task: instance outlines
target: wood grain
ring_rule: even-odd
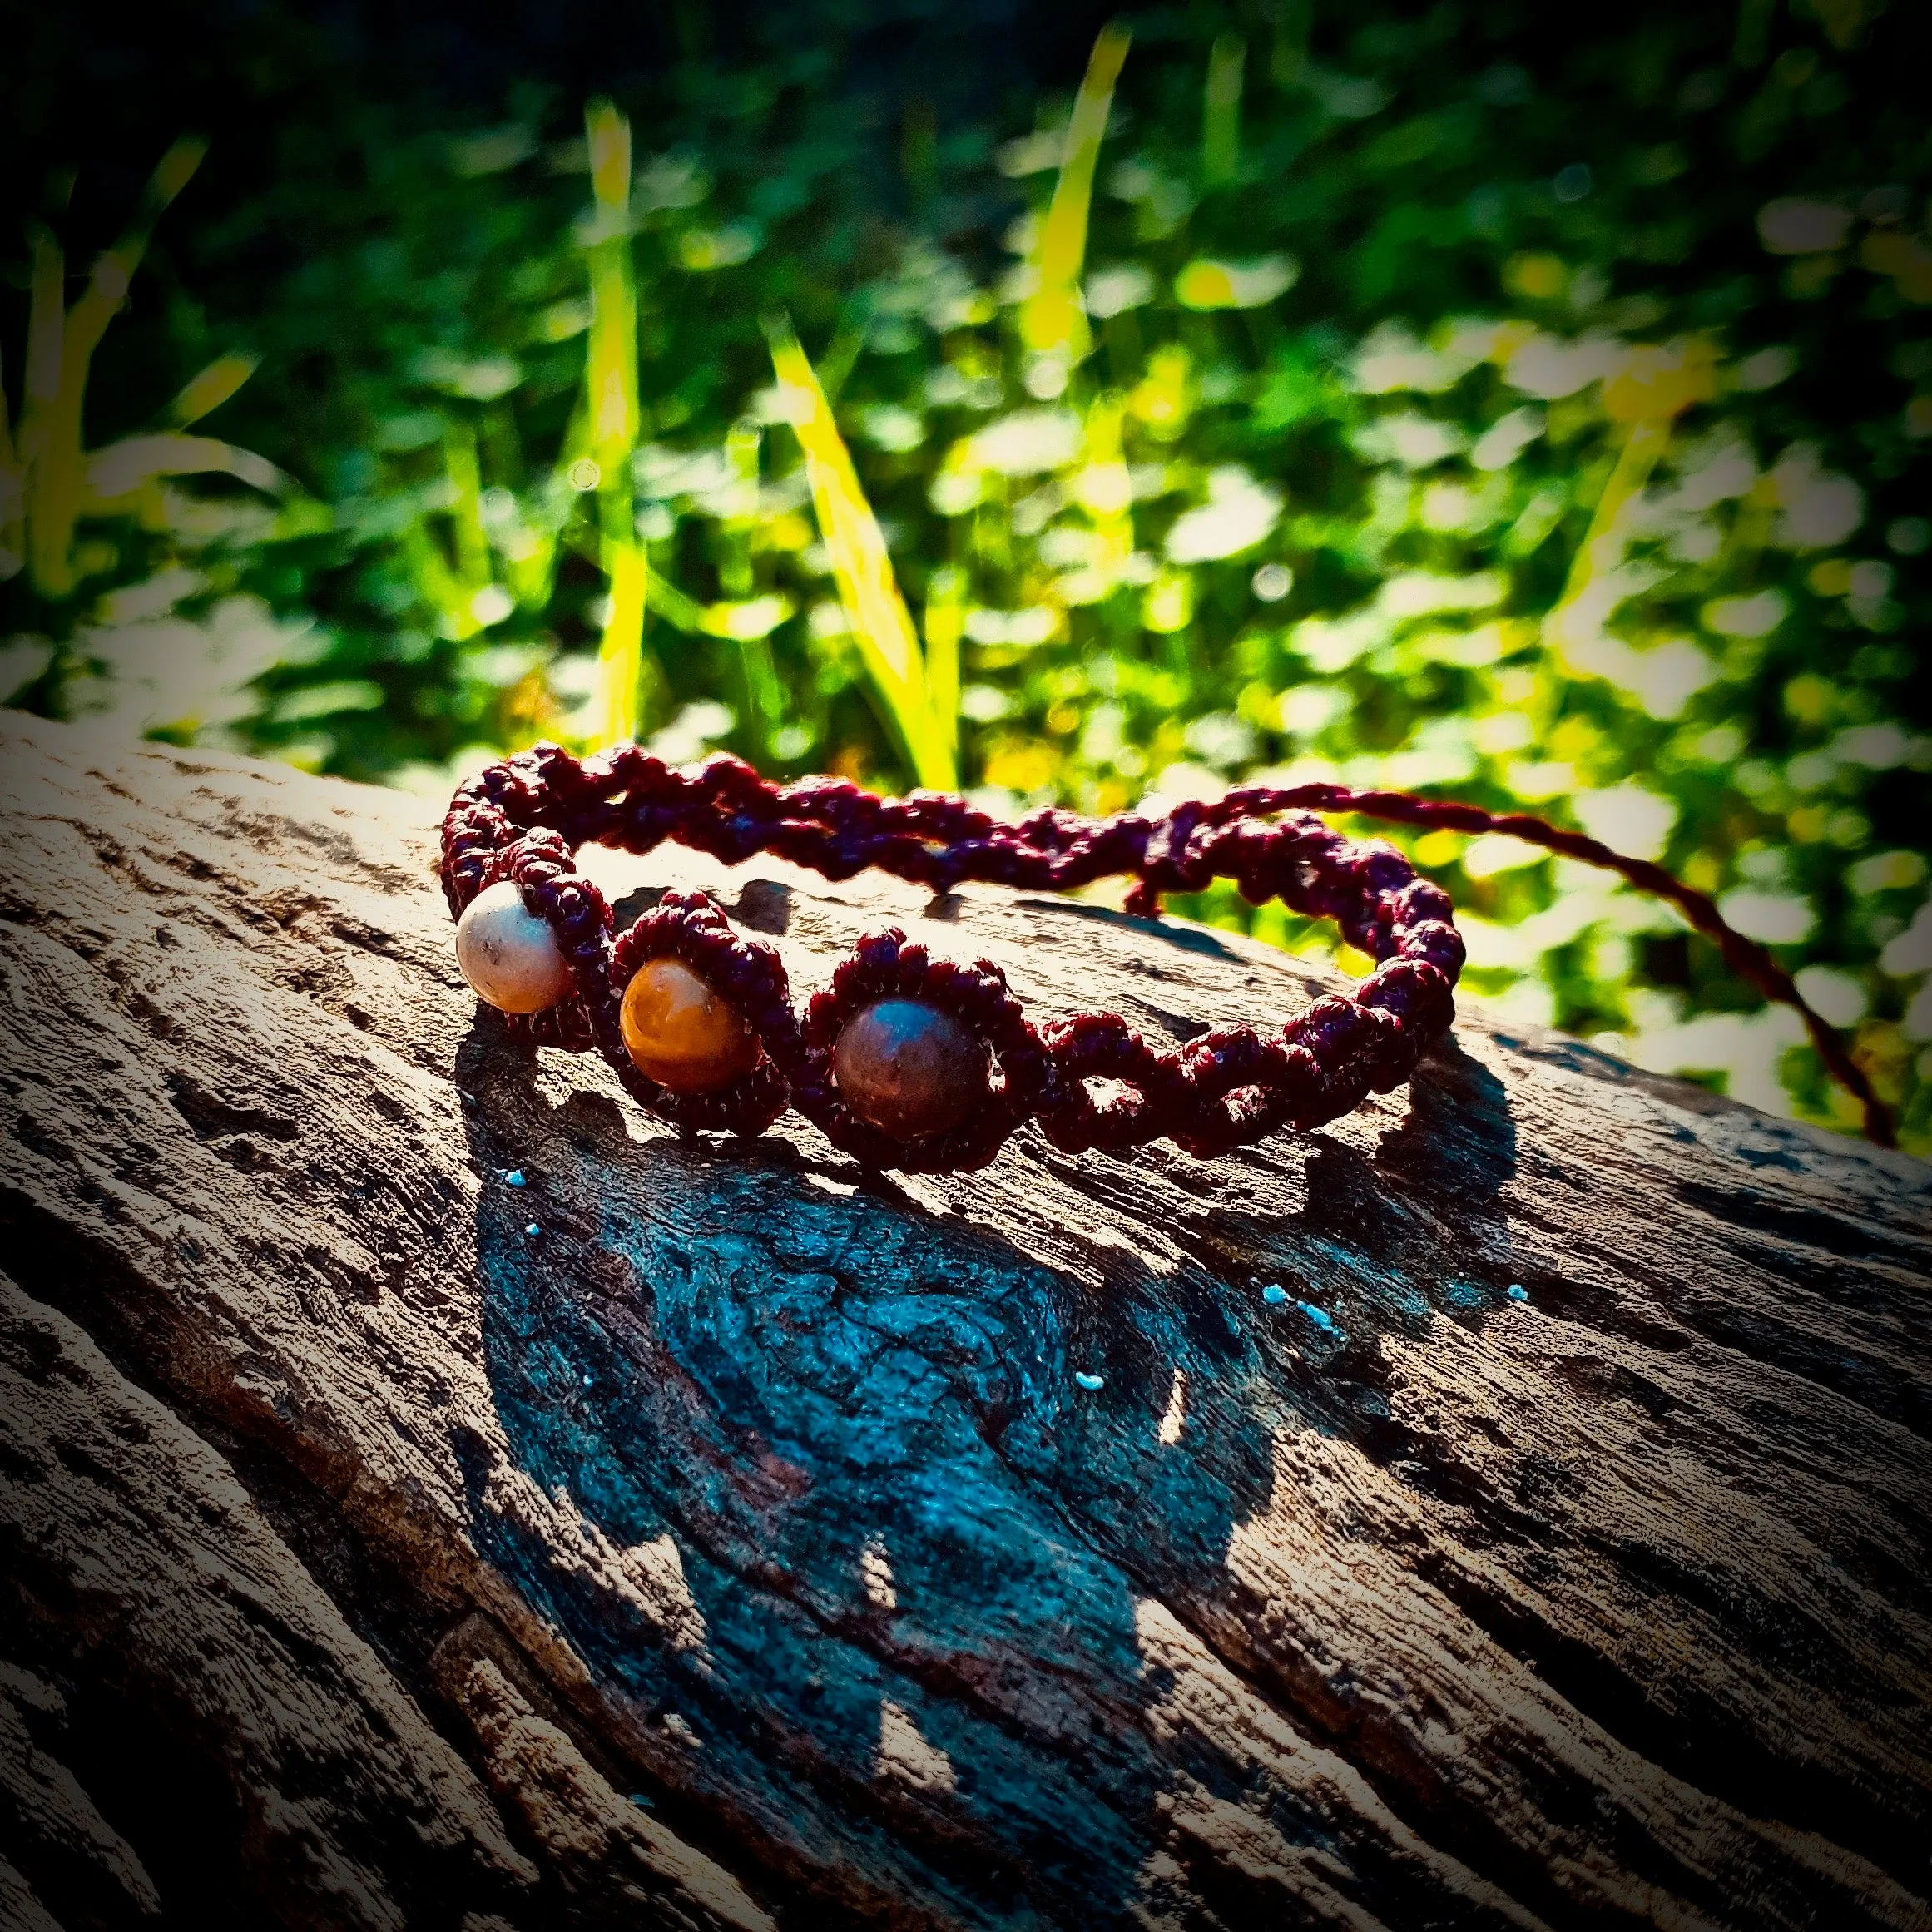
[[[18,1298],[7,1305],[6,1656],[52,1697],[105,1672],[249,1853],[222,1881],[268,1923],[941,1926],[1932,1926],[1931,1172],[1918,1162],[1763,1117],[1470,1008],[1414,1083],[1332,1128],[1209,1163],[1166,1147],[1068,1158],[1024,1132],[985,1174],[915,1181],[863,1174],[795,1120],[755,1145],[681,1140],[640,1113],[591,1060],[519,1055],[462,988],[433,878],[434,806],[206,754],[97,746],[66,727],[0,719],[0,1218]],[[664,886],[707,884],[814,986],[858,934],[891,919],[946,951],[995,959],[1037,1014],[1110,1005],[1162,1038],[1292,1010],[1328,983],[1301,964],[1231,937],[983,888],[949,897],[666,853],[602,865],[633,913]],[[0,1895],[62,1924],[191,1922],[195,1875],[158,1875],[136,1793],[72,1771],[72,1854],[7,1821]],[[12,1791],[100,1759],[95,1718],[62,1760],[57,1718],[16,1699]],[[374,1916],[332,1919],[296,1871],[354,1873]],[[211,1550],[277,1610],[244,1618]],[[285,1811],[310,1864],[266,1850]]]

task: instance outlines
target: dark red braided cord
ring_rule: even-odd
[[[1315,785],[1295,788],[1294,802],[1322,810],[1345,810],[1390,821],[1467,831],[1504,833],[1598,868],[1617,872],[1640,889],[1676,904],[1693,927],[1716,942],[1726,964],[1775,1003],[1791,1006],[1803,1018],[1810,1038],[1830,1073],[1861,1103],[1864,1132],[1875,1144],[1890,1147],[1896,1143],[1891,1114],[1850,1053],[1840,1034],[1806,1003],[1793,980],[1764,947],[1742,936],[1726,923],[1712,900],[1652,862],[1630,858],[1594,840],[1525,814],[1491,814],[1470,805],[1419,800],[1402,793],[1355,790],[1344,786]]]
[[[724,755],[681,771],[629,745],[582,761],[546,744],[483,771],[459,789],[444,822],[443,880],[453,918],[486,886],[508,879],[556,933],[577,996],[547,1013],[508,1023],[533,1043],[602,1052],[638,1100],[676,1125],[759,1133],[790,1103],[861,1161],[912,1172],[979,1167],[1028,1117],[1062,1149],[1124,1148],[1166,1134],[1196,1154],[1219,1153],[1288,1124],[1313,1127],[1400,1083],[1454,1018],[1452,989],[1464,959],[1448,897],[1391,846],[1344,839],[1307,809],[1474,832],[1503,831],[1622,874],[1677,904],[1767,996],[1799,1008],[1828,1067],[1865,1103],[1866,1132],[1889,1145],[1890,1119],[1838,1039],[1766,953],[1727,927],[1711,901],[1657,867],[1530,816],[1328,784],[1239,787],[1218,800],[1097,821],[1051,808],[1007,825],[955,796],[921,792],[890,800],[825,777],[780,787]],[[1379,963],[1350,993],[1323,998],[1271,1037],[1246,1027],[1215,1029],[1177,1053],[1153,1049],[1116,1014],[1077,1014],[1035,1029],[993,965],[934,959],[895,929],[865,939],[797,1016],[775,949],[738,934],[705,894],[672,894],[613,944],[608,907],[571,856],[586,841],[643,854],[668,838],[732,863],[767,852],[839,880],[874,866],[941,891],[968,879],[1060,891],[1118,874],[1134,878],[1128,910],[1157,915],[1162,893],[1198,890],[1226,876],[1254,904],[1277,897],[1299,913],[1335,919],[1347,940]],[[983,1042],[995,1070],[985,1095],[960,1125],[922,1142],[890,1139],[854,1115],[840,1097],[830,1059],[840,1028],[867,1003],[897,994],[943,1006]],[[682,959],[739,1007],[763,1049],[752,1071],[713,1093],[679,1096],[641,1074],[623,1047],[617,1016],[624,986],[643,961],[667,953]]]

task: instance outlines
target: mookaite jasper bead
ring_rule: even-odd
[[[737,1008],[681,960],[668,956],[650,959],[633,975],[625,992],[620,1017],[623,1040],[633,1062],[650,1078],[680,1094],[701,1093],[722,1086],[752,1068],[760,1056],[758,1039]]]
[[[466,980],[482,1000],[505,1013],[529,1015],[553,1007],[572,992],[572,978],[547,922],[527,910],[517,886],[506,879],[489,887],[473,899],[458,922],[456,936],[457,961]]]
[[[864,1008],[845,1026],[833,1052],[834,1073],[841,1097],[855,1115],[881,1132],[913,1140],[942,1133],[959,1126],[986,1091],[988,1059],[983,1043],[954,1015],[918,998],[888,998]]]

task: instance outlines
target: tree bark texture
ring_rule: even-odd
[[[0,1922],[10,1926],[1047,1928],[1932,1927],[1931,1171],[1465,1009],[1413,1084],[1327,1130],[1206,1162],[1167,1147],[1068,1158],[1026,1130],[984,1173],[915,1181],[860,1172],[792,1117],[755,1144],[681,1139],[639,1112],[592,1058],[523,1055],[461,984],[434,875],[433,805],[201,752],[103,747],[67,728],[0,714]],[[1035,1014],[1112,1007],[1156,1038],[1286,1015],[1330,983],[1303,963],[1231,936],[985,887],[949,896],[664,852],[602,866],[632,916],[664,887],[707,884],[812,988],[861,932],[895,921],[945,952],[996,960]]]

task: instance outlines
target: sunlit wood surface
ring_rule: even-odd
[[[1924,1926],[1931,1922],[1932,1172],[1915,1161],[1771,1119],[1470,1009],[1415,1082],[1334,1128],[1235,1158],[1060,1157],[1028,1131],[984,1174],[912,1181],[863,1175],[795,1121],[755,1145],[681,1141],[640,1113],[592,1060],[521,1058],[465,993],[433,873],[434,805],[201,753],[116,750],[8,714],[0,723],[0,1920],[27,1925],[239,1923],[536,1931],[550,1925],[1006,1927]],[[1259,944],[983,888],[942,903],[883,879],[832,886],[762,861],[731,874],[673,851],[605,868],[618,894],[701,881],[781,947],[801,988],[885,917],[1002,966],[1036,1013],[1111,1006],[1165,1038],[1294,1010],[1325,982]]]

